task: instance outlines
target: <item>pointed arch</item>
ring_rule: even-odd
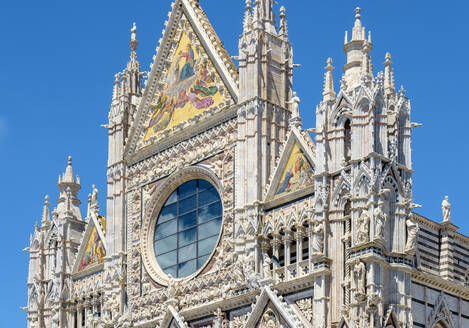
[[[447,303],[445,295],[441,293],[438,298],[434,308],[429,317],[427,322],[427,326],[433,328],[456,328],[452,319],[452,315]]]

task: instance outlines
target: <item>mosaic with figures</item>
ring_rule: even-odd
[[[79,266],[79,271],[82,271],[91,266],[97,264],[103,263],[106,254],[105,249],[103,243],[95,226],[94,225],[90,236],[84,253]],[[99,220],[104,230],[105,224],[106,222],[104,217],[99,217]]]
[[[313,171],[311,166],[303,152],[296,141],[291,153],[283,173],[282,173],[276,193],[275,197],[279,197],[291,192],[293,192],[311,186],[313,183]]]
[[[153,108],[153,112],[145,136],[145,140],[158,135],[163,131],[171,128],[207,110],[220,105],[224,100],[224,95],[227,91],[222,84],[216,83],[219,78],[214,67],[200,43],[187,22],[185,31],[181,33],[180,39],[169,69],[164,81],[164,85]]]

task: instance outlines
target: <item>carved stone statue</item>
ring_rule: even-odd
[[[243,257],[244,261],[243,262],[243,271],[246,285],[247,285],[249,289],[254,289],[259,288],[260,284],[259,285],[259,280],[261,279],[260,275],[255,272],[255,252],[250,251],[248,255]]]
[[[374,239],[384,239],[384,232],[386,223],[389,219],[390,209],[389,198],[391,191],[388,189],[384,189],[379,193],[379,197],[378,206],[374,211],[375,221],[375,234]]]
[[[417,236],[419,229],[419,225],[415,222],[412,220],[411,216],[409,216],[406,221],[407,231],[408,234],[407,241],[405,249],[406,253],[408,251],[414,250],[416,246]]]
[[[293,95],[291,99],[287,104],[291,104],[292,116],[292,118],[296,118],[299,117],[299,110],[300,98],[298,97],[296,92],[293,92]]]
[[[362,302],[362,301],[366,300],[366,266],[363,262],[359,262],[354,266],[353,271],[353,275],[355,291],[355,296],[357,300],[358,301]]]
[[[268,254],[264,254],[263,263],[263,275],[264,279],[267,279],[272,278],[272,274],[271,267],[272,261]]]
[[[366,210],[363,210],[358,220],[357,242],[358,243],[365,243],[369,241],[369,231],[370,219],[368,214]]]
[[[449,202],[449,197],[447,196],[445,196],[445,198],[442,202],[443,221],[444,222],[450,222],[451,218],[451,205]]]
[[[314,221],[312,229],[312,254],[315,255],[319,254],[323,254],[324,234],[323,222]]]

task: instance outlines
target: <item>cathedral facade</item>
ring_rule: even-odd
[[[131,28],[131,56],[126,68],[116,75],[107,128],[109,137],[106,206],[106,217],[100,214],[97,188],[90,192],[86,217],[80,212],[80,181],[73,171],[71,157],[58,183],[59,195],[56,207],[51,211],[49,196],[45,201],[42,218],[31,237],[28,285],[27,328],[132,327],[213,328],[364,328],[399,327],[458,328],[469,327],[469,237],[460,234],[451,220],[449,199],[442,201],[443,218],[437,222],[416,214],[412,194],[411,136],[413,127],[410,103],[403,88],[395,90],[391,55],[385,56],[384,71],[374,74],[371,59],[372,42],[361,22],[361,11],[357,7],[352,34],[346,32],[344,49],[347,59],[339,90],[334,89],[332,59],[326,61],[322,102],[316,108],[316,128],[304,130],[299,112],[300,100],[292,88],[294,62],[284,6],[275,20],[272,0],[247,0],[236,67],[211,25],[198,0],[174,0],[149,73],[143,72],[137,59],[137,28]]]

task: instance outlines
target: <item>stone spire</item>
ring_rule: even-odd
[[[77,220],[81,220],[82,219],[80,210],[79,206],[80,202],[78,198],[78,193],[81,188],[80,181],[78,174],[75,179],[72,166],[72,159],[70,155],[68,158],[68,164],[66,168],[65,173],[61,176],[59,176],[59,180],[58,187],[60,192],[60,196],[58,201],[58,205],[57,209],[59,217],[72,217]]]
[[[133,23],[133,26],[131,30],[131,40],[129,43],[131,50],[130,60],[127,65],[126,74],[127,72],[128,91],[131,95],[135,95],[140,94],[140,77],[141,79],[140,65],[137,59],[137,49],[139,43],[137,39],[137,30],[136,23]]]
[[[333,64],[332,58],[328,58],[327,61],[327,65],[325,68],[326,72],[324,77],[324,81],[323,100],[325,102],[334,101],[335,99],[336,94],[334,88],[333,76],[332,72],[335,68],[332,66],[332,62]]]
[[[273,12],[273,0],[255,0],[254,4],[255,4],[253,15],[256,23],[256,27],[264,29],[267,32],[276,35],[275,22],[275,16]]]
[[[66,183],[75,183],[79,184],[80,182],[78,175],[76,177],[76,181],[75,179],[72,166],[72,158],[70,155],[68,158],[68,164],[66,168],[65,173],[60,176],[59,177],[59,184]]]
[[[279,36],[283,37],[284,39],[288,39],[288,27],[286,19],[286,10],[284,6],[281,6],[280,11],[280,17]]]
[[[391,56],[389,52],[387,52],[385,57],[385,61],[384,63],[385,67],[384,80],[384,86],[386,94],[391,94],[395,92],[394,77],[394,75],[392,67]]]
[[[49,211],[50,204],[49,202],[50,198],[47,194],[45,197],[45,201],[42,214],[41,226],[44,227],[45,227],[49,226],[50,222],[50,209]]]
[[[347,30],[345,34],[345,43],[344,50],[347,56],[347,63],[344,68],[344,81],[348,88],[349,87],[354,88],[360,85],[363,72],[364,70],[367,76],[372,73],[371,61],[368,54],[372,51],[371,34],[370,33],[367,41],[365,27],[362,26],[361,17],[361,9],[356,7],[355,14],[355,22],[352,31],[352,36],[349,41]],[[364,60],[367,62],[365,68],[362,64]]]

